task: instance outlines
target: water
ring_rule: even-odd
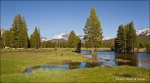
[[[38,69],[63,69],[67,70],[72,69],[77,69],[88,68],[92,68],[98,66],[99,66],[103,63],[97,62],[71,62],[69,63],[68,63],[60,65],[48,65],[36,66],[30,67],[25,70],[26,73],[31,73],[33,70]]]
[[[82,50],[81,53],[82,55],[83,53],[84,57],[93,59],[97,59],[99,61],[97,62],[90,62],[92,63],[86,62],[72,62],[64,64],[58,65],[46,65],[36,66],[30,67],[25,70],[25,72],[29,73],[36,69],[63,69],[67,70],[72,69],[77,69],[88,68],[92,68],[97,66],[108,65],[114,66],[125,65],[140,67],[145,68],[150,68],[150,53],[143,52],[129,53],[117,53],[113,51],[98,51],[98,55],[93,57],[91,54],[91,51],[87,50]],[[126,61],[116,61],[116,59],[119,59],[126,60]],[[126,62],[128,60],[130,62]]]
[[[103,63],[103,65],[111,65],[113,66],[126,65],[139,67],[146,68],[150,68],[150,53],[142,52],[128,53],[117,53],[113,51],[98,51],[98,53],[97,57],[98,61],[104,62]],[[90,58],[94,58],[90,55],[90,51],[86,50],[82,50],[81,53],[84,54],[84,57]],[[127,60],[131,62],[114,61],[117,59]]]

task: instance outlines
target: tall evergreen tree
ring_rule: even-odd
[[[123,52],[126,52],[127,41],[126,43],[127,40],[126,35],[127,34],[126,27],[128,27],[128,24],[124,26],[123,27],[122,36],[123,34],[122,39],[122,44]]]
[[[126,36],[125,31],[123,27],[123,25],[120,25],[117,32],[117,38],[115,39],[116,43],[115,42],[116,47],[116,51],[121,51],[119,52],[125,51],[126,45],[126,41],[125,40]]]
[[[79,38],[79,41],[77,45],[76,51],[78,52],[76,53],[81,53],[81,40]]]
[[[30,37],[30,41],[31,47],[36,49],[40,48],[41,42],[40,31],[36,26],[35,29],[33,33],[32,33]]]
[[[19,47],[23,48],[27,48],[28,46],[28,35],[26,25],[25,19],[23,17],[22,21],[22,25],[20,29],[19,38],[19,44],[20,46]]]
[[[123,25],[120,25],[118,29],[117,36],[117,38],[115,40],[115,50],[120,52],[124,52],[122,51],[127,52],[134,52],[134,49],[137,45],[137,38],[136,31],[135,31],[133,22],[132,22],[128,24],[126,24],[123,28]]]
[[[35,48],[35,37],[33,33],[32,33],[30,37],[30,44],[31,48]]]
[[[25,18],[22,18],[20,14],[18,15],[16,15],[13,21],[12,27],[10,29],[10,37],[11,47],[16,48],[21,48],[19,47],[23,48],[27,48],[28,44],[27,42],[29,41],[27,40],[28,38],[27,39],[28,35],[27,30],[26,23],[24,19]]]
[[[19,37],[20,29],[22,24],[22,20],[21,15],[16,15],[13,21],[12,28],[10,29],[11,35],[11,39],[12,47],[17,48],[18,48],[20,44],[19,43]]]
[[[68,43],[70,48],[76,48],[79,41],[79,37],[77,36],[76,35],[74,31],[72,30],[69,35],[68,39]]]
[[[91,9],[90,16],[91,17],[87,18],[87,21],[84,29],[83,29],[85,34],[84,39],[87,46],[95,48],[100,47],[102,43],[102,39],[103,37],[102,32],[103,34],[101,26],[100,21],[96,13],[96,11],[94,7]]]
[[[133,22],[129,23],[129,28],[127,30],[127,35],[126,33],[127,37],[127,49],[126,47],[127,51],[128,52],[134,52],[134,49],[137,45],[137,38],[136,31],[135,31]]]

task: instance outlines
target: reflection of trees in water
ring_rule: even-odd
[[[73,63],[69,63],[69,69],[78,69],[81,63],[82,62],[71,62]]]
[[[85,63],[86,63],[84,66],[80,64],[83,62],[74,62],[67,63],[67,64],[69,67],[69,69],[76,69],[80,68],[81,65],[84,69],[85,68],[92,68],[103,64],[100,62],[94,61],[96,62],[84,62]],[[32,72],[32,71],[40,68],[44,69],[48,68],[46,69],[52,69],[50,68],[55,69],[59,68],[59,66],[53,66],[55,65],[51,66],[34,66],[26,69],[25,72]],[[61,67],[61,66],[60,65],[60,67]],[[68,69],[68,68],[67,67],[67,69]]]
[[[129,60],[131,62],[117,62],[117,65],[127,65],[134,66],[138,66],[138,62],[136,53],[116,53],[116,57],[115,58],[126,60]]]
[[[90,62],[86,63],[85,67],[88,68],[92,68],[100,65],[100,63],[98,62]]]
[[[30,73],[31,72],[36,69],[40,68],[40,66],[34,66],[32,67],[26,68],[24,72]]]
[[[82,62],[74,62],[67,64],[69,65],[69,69],[78,69],[80,67],[81,63]],[[100,62],[86,62],[85,67],[88,68],[92,68],[100,65]]]
[[[32,69],[36,69],[40,68],[40,66],[33,66]]]

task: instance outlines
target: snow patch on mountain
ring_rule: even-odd
[[[65,33],[61,33],[63,34],[58,34],[50,38],[41,37],[41,41],[46,41],[59,40],[59,39],[62,40],[60,39],[64,40],[68,40],[69,34]],[[78,36],[80,36],[78,37],[82,40],[80,41],[84,41],[83,37],[84,39],[84,35],[80,34],[75,34]],[[107,40],[115,38],[116,37],[107,37],[103,38],[103,40]]]
[[[140,35],[146,35],[146,36],[150,35],[150,28],[146,28],[141,30],[136,30],[136,34],[139,36]]]
[[[58,34],[50,38],[41,37],[41,41],[46,41],[59,40],[66,40],[67,42],[69,35],[70,34],[64,33],[60,33],[62,34]],[[150,28],[146,28],[141,30],[136,30],[136,34],[139,36],[140,35],[146,35],[146,36],[150,35]],[[80,34],[75,34],[78,36],[80,36],[78,37],[82,40],[80,41],[84,41],[83,37],[84,39],[84,35]],[[105,37],[101,40],[108,40],[113,39],[116,37]]]
[[[107,40],[114,39],[116,37],[105,37],[101,40]]]
[[[53,37],[50,38],[52,39],[63,39],[67,40],[69,35],[70,34],[63,33],[62,34],[58,34]]]
[[[47,38],[45,37],[41,37],[41,41],[47,41]]]

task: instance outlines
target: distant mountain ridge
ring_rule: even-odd
[[[150,34],[150,28],[146,28],[141,30],[136,30],[136,34],[139,36],[149,36]]]
[[[65,33],[60,33],[62,34],[58,34],[50,38],[41,37],[41,41],[51,41],[55,42],[56,41],[61,41],[59,42],[63,41],[64,41],[64,42],[68,40],[69,34]],[[84,35],[79,34],[75,34],[80,37],[80,38],[82,42],[83,40]]]
[[[50,38],[41,37],[41,40],[44,41],[55,41],[53,42],[57,41],[61,41],[59,42],[63,41],[67,41],[69,36],[69,34],[65,33],[60,33],[62,34],[58,34]],[[136,30],[136,34],[139,36],[150,36],[150,28],[145,28],[141,30]],[[110,40],[116,38],[114,37],[105,37],[101,40]],[[84,36],[85,35],[79,34],[75,34],[80,37],[81,41],[84,41],[84,38],[83,40]]]

